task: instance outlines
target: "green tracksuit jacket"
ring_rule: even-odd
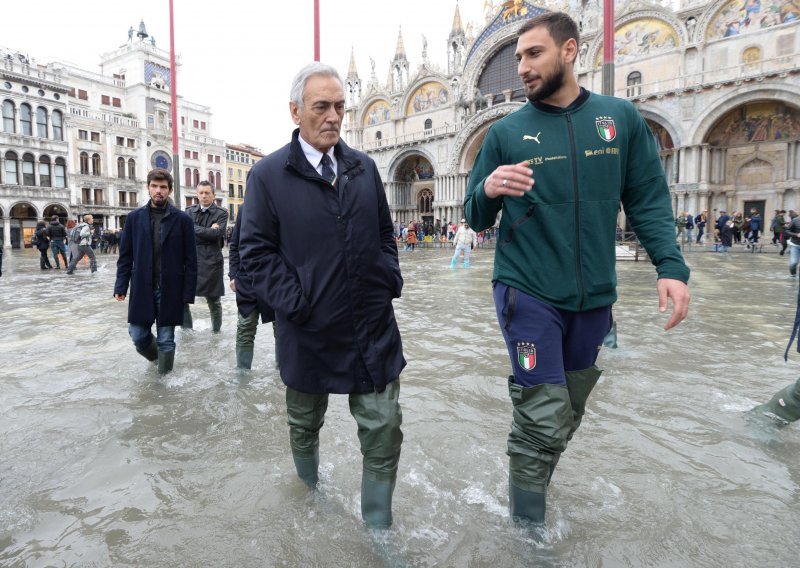
[[[466,218],[473,229],[478,231],[494,225],[499,210],[503,210],[498,237],[493,278],[535,297],[557,308],[572,311],[584,311],[613,304],[616,300],[615,241],[617,215],[621,202],[634,231],[657,269],[658,277],[688,281],[689,272],[676,242],[670,195],[653,137],[644,120],[633,105],[625,100],[582,91],[581,98],[565,109],[528,102],[520,109],[496,122],[489,130],[472,169],[464,205]],[[487,198],[483,190],[484,181],[498,166],[524,162],[533,170],[534,187],[522,198]]]

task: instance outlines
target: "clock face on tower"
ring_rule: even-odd
[[[171,172],[172,166],[172,160],[169,154],[161,150],[158,150],[153,153],[151,157],[151,164],[153,168],[161,168]]]

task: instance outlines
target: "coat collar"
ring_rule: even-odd
[[[291,141],[289,145],[289,155],[287,159],[287,166],[292,168],[305,177],[322,179],[319,175],[314,167],[308,162],[299,141],[299,128],[293,132]],[[341,137],[339,141],[334,147],[334,151],[338,164],[339,175],[344,174],[361,165],[361,160],[357,152],[344,143]]]

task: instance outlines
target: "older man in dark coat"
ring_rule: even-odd
[[[155,169],[148,173],[147,182],[150,202],[128,215],[122,235],[114,293],[117,301],[124,301],[130,284],[131,291],[128,313],[129,333],[138,352],[150,361],[158,360],[159,373],[166,373],[173,369],[175,351],[174,328],[183,322],[183,304],[194,302],[197,277],[197,262],[193,222],[187,215],[168,202],[173,185],[172,175],[164,169]],[[150,332],[154,322],[157,327],[157,338]]]
[[[222,322],[222,310],[221,297],[225,292],[224,281],[224,260],[222,252],[226,231],[228,214],[226,210],[215,205],[214,187],[210,182],[201,181],[196,188],[199,204],[188,207],[185,212],[193,221],[197,247],[198,273],[196,296],[205,297],[211,314],[213,333],[219,333]],[[193,327],[192,315],[188,303],[184,309],[184,321],[182,327],[188,329]]]
[[[363,459],[361,502],[363,519],[370,528],[388,528],[392,523],[391,504],[402,440],[398,377],[405,364],[391,300],[400,296],[402,283],[390,214],[382,182],[374,162],[367,155],[349,148],[339,137],[345,102],[341,79],[334,68],[315,62],[301,70],[292,84],[290,110],[297,126],[290,143],[256,163],[248,177],[239,244],[242,268],[253,278],[258,302],[275,310],[277,322],[277,347],[282,378],[287,387],[286,396],[291,448],[299,477],[312,488],[318,483],[319,437],[330,393],[348,394],[351,413],[357,421]]]

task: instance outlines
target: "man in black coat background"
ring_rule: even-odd
[[[333,67],[314,62],[303,68],[292,82],[289,107],[293,121],[298,125],[290,143],[259,161],[249,172],[239,242],[242,269],[251,277],[259,306],[274,309],[277,323],[277,347],[281,377],[285,385],[291,448],[298,476],[311,488],[317,487],[319,460],[319,432],[323,424],[329,393],[348,394],[350,410],[357,423],[362,455],[361,513],[368,528],[387,529],[392,523],[391,506],[402,442],[399,375],[405,364],[399,332],[391,301],[401,295],[402,283],[391,219],[382,181],[372,158],[350,148],[339,138],[345,103],[341,78]]]
[[[221,296],[225,294],[224,278],[224,259],[222,253],[226,231],[228,215],[227,211],[215,205],[214,185],[207,181],[201,181],[197,187],[198,204],[189,207],[184,211],[193,220],[197,249],[198,274],[196,296],[205,298],[211,314],[213,333],[219,333],[222,323],[222,311]],[[189,330],[194,326],[189,304],[184,307],[184,319],[182,327]]]

